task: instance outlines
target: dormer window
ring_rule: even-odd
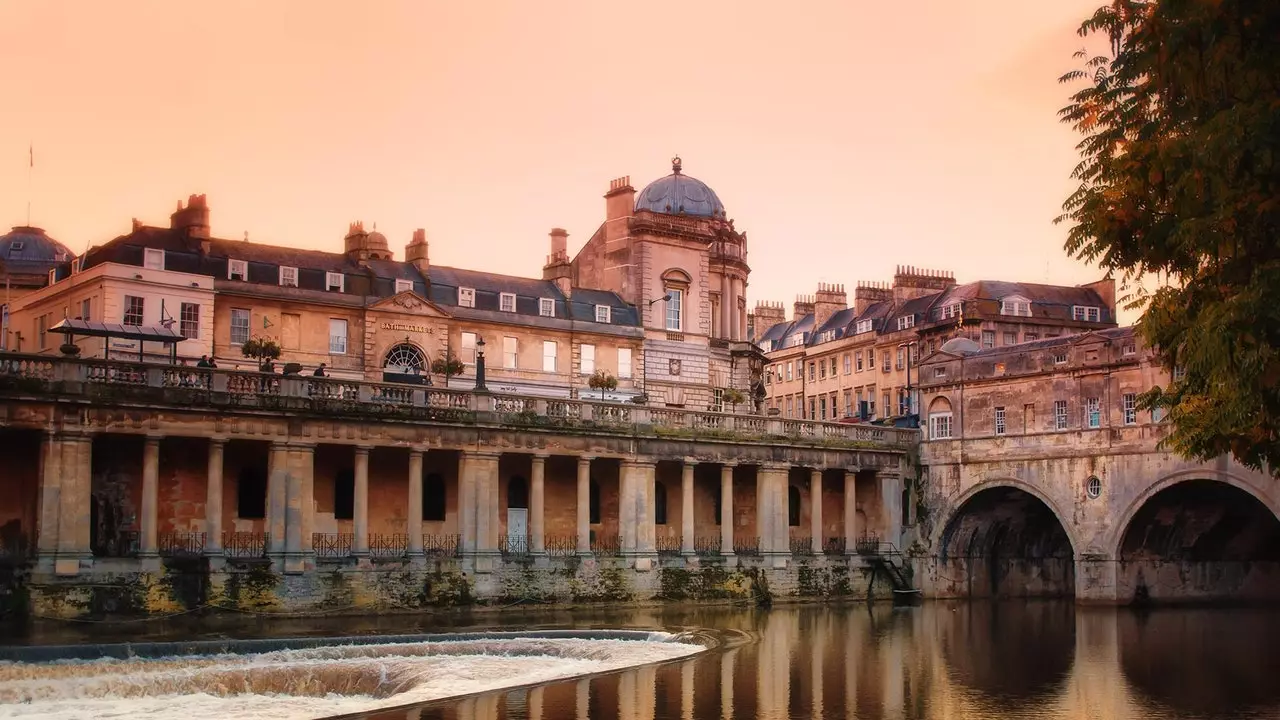
[[[1002,300],[1001,307],[1001,315],[1009,316],[1032,317],[1031,304],[1028,299],[1018,296],[1010,296]]]
[[[860,334],[872,331],[873,320],[860,320],[856,323],[855,332],[856,334]]]
[[[72,274],[80,273],[82,269],[83,258],[77,258],[72,261],[71,270]]]
[[[1053,356],[1053,360],[1054,364],[1066,364],[1068,360],[1068,355],[1066,351],[1056,352]]]
[[[234,280],[243,281],[247,280],[247,261],[243,260],[235,260],[233,259],[228,261],[228,280]]]
[[[540,316],[549,317],[555,317],[555,301],[551,298],[540,298],[539,305],[539,312]]]
[[[9,255],[11,258],[16,254],[20,254],[24,250],[25,246],[25,241],[14,241],[10,244]]]
[[[55,284],[57,280],[56,269],[50,269],[48,272],[48,284],[50,285]]]
[[[914,313],[910,315],[907,315],[897,318],[897,329],[902,330],[914,327],[915,323]]]
[[[413,281],[406,279],[397,279],[395,282],[395,293],[409,292],[413,290]]]
[[[298,287],[298,271],[296,267],[281,266],[279,269],[279,286]]]
[[[962,307],[961,303],[957,302],[943,306],[940,310],[940,315],[941,319],[950,319],[960,316]]]
[[[475,290],[472,288],[459,287],[458,290],[458,305],[462,307],[475,308]]]
[[[787,338],[785,347],[793,347],[798,346],[804,343],[805,338],[803,333],[795,333]]]
[[[513,293],[500,293],[500,311],[514,313],[516,310],[516,295]]]
[[[595,321],[598,323],[611,323],[611,307],[604,305],[595,305]]]
[[[1100,317],[1100,308],[1093,306],[1073,306],[1073,320],[1077,321],[1094,322],[1098,322]]]
[[[344,292],[345,282],[345,277],[343,273],[337,272],[326,272],[326,290],[333,292]]]
[[[163,249],[147,248],[144,251],[144,267],[149,269],[160,270],[165,270],[165,253]]]

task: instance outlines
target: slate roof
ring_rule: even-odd
[[[143,266],[146,248],[164,249],[166,270],[213,276],[225,288],[251,292],[255,285],[279,288],[279,267],[297,267],[298,288],[280,288],[313,300],[330,297],[339,302],[368,298],[386,298],[396,294],[396,280],[411,280],[414,291],[458,315],[509,322],[513,314],[499,311],[500,292],[516,293],[516,314],[525,325],[567,326],[567,320],[596,324],[598,329],[613,326],[637,328],[640,324],[638,311],[613,292],[575,287],[569,301],[551,281],[432,265],[425,278],[412,263],[390,260],[370,260],[363,266],[348,260],[344,254],[212,238],[207,241],[207,253],[201,250],[201,241],[188,238],[185,233],[165,228],[141,226],[85,253],[84,268],[107,262]],[[229,260],[247,261],[247,279],[243,282],[228,280]],[[458,307],[458,287],[476,289],[475,309]],[[344,274],[344,292],[328,291],[326,274],[332,272]],[[555,319],[540,316],[539,299],[548,297],[556,301]],[[609,325],[595,323],[596,304],[610,306],[611,316]],[[492,311],[493,317],[487,317],[483,311]]]

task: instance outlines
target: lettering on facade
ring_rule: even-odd
[[[434,334],[434,328],[426,325],[385,321],[381,325],[379,329],[402,332],[411,332],[429,334]]]

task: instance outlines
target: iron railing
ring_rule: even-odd
[[[553,557],[565,557],[572,556],[577,554],[577,535],[549,535],[544,537],[544,546],[546,554]]]
[[[518,558],[529,557],[531,550],[531,539],[527,536],[513,536],[505,535],[499,538],[499,548],[500,552],[504,558]]]
[[[616,536],[596,536],[591,539],[591,552],[596,555],[601,556],[620,556],[622,548],[622,537]]]
[[[656,547],[657,553],[661,556],[677,556],[681,554],[682,550],[682,538],[669,536],[661,536],[656,539]]]
[[[350,533],[313,533],[312,538],[313,552],[317,558],[341,558],[351,556],[353,549],[355,535]]]
[[[790,538],[790,551],[793,555],[810,556],[814,554],[812,548],[812,537],[794,536]]]
[[[720,535],[699,537],[695,535],[694,544],[694,550],[696,555],[705,557],[718,556],[722,554],[722,539]]]
[[[751,538],[734,538],[734,553],[739,556],[758,556],[761,554],[760,547],[760,541],[758,537]]]
[[[393,558],[406,556],[408,549],[408,535],[401,533],[395,534],[369,534],[369,553],[370,557]]]
[[[161,532],[157,538],[159,555],[166,557],[202,557],[205,551],[206,537],[205,532]]]
[[[223,553],[225,557],[240,558],[262,558],[266,556],[269,543],[269,533],[263,532],[223,532]]]
[[[878,535],[872,534],[863,534],[856,539],[855,546],[855,550],[858,555],[875,555],[880,553],[880,549],[881,541]]]
[[[94,556],[98,557],[121,558],[128,558],[137,557],[139,553],[141,533],[135,529],[110,533],[96,533],[93,539],[91,549]]]
[[[846,543],[844,537],[828,537],[824,543],[823,550],[825,555],[844,555],[846,551]]]
[[[423,548],[425,556],[434,558],[455,557],[461,554],[461,547],[460,536],[456,534],[436,535],[427,533],[423,538]]]

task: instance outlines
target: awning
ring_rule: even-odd
[[[51,332],[79,336],[113,338],[170,344],[175,344],[186,339],[176,330],[171,327],[159,326],[138,326],[73,319],[68,318],[61,321],[48,330]]]

